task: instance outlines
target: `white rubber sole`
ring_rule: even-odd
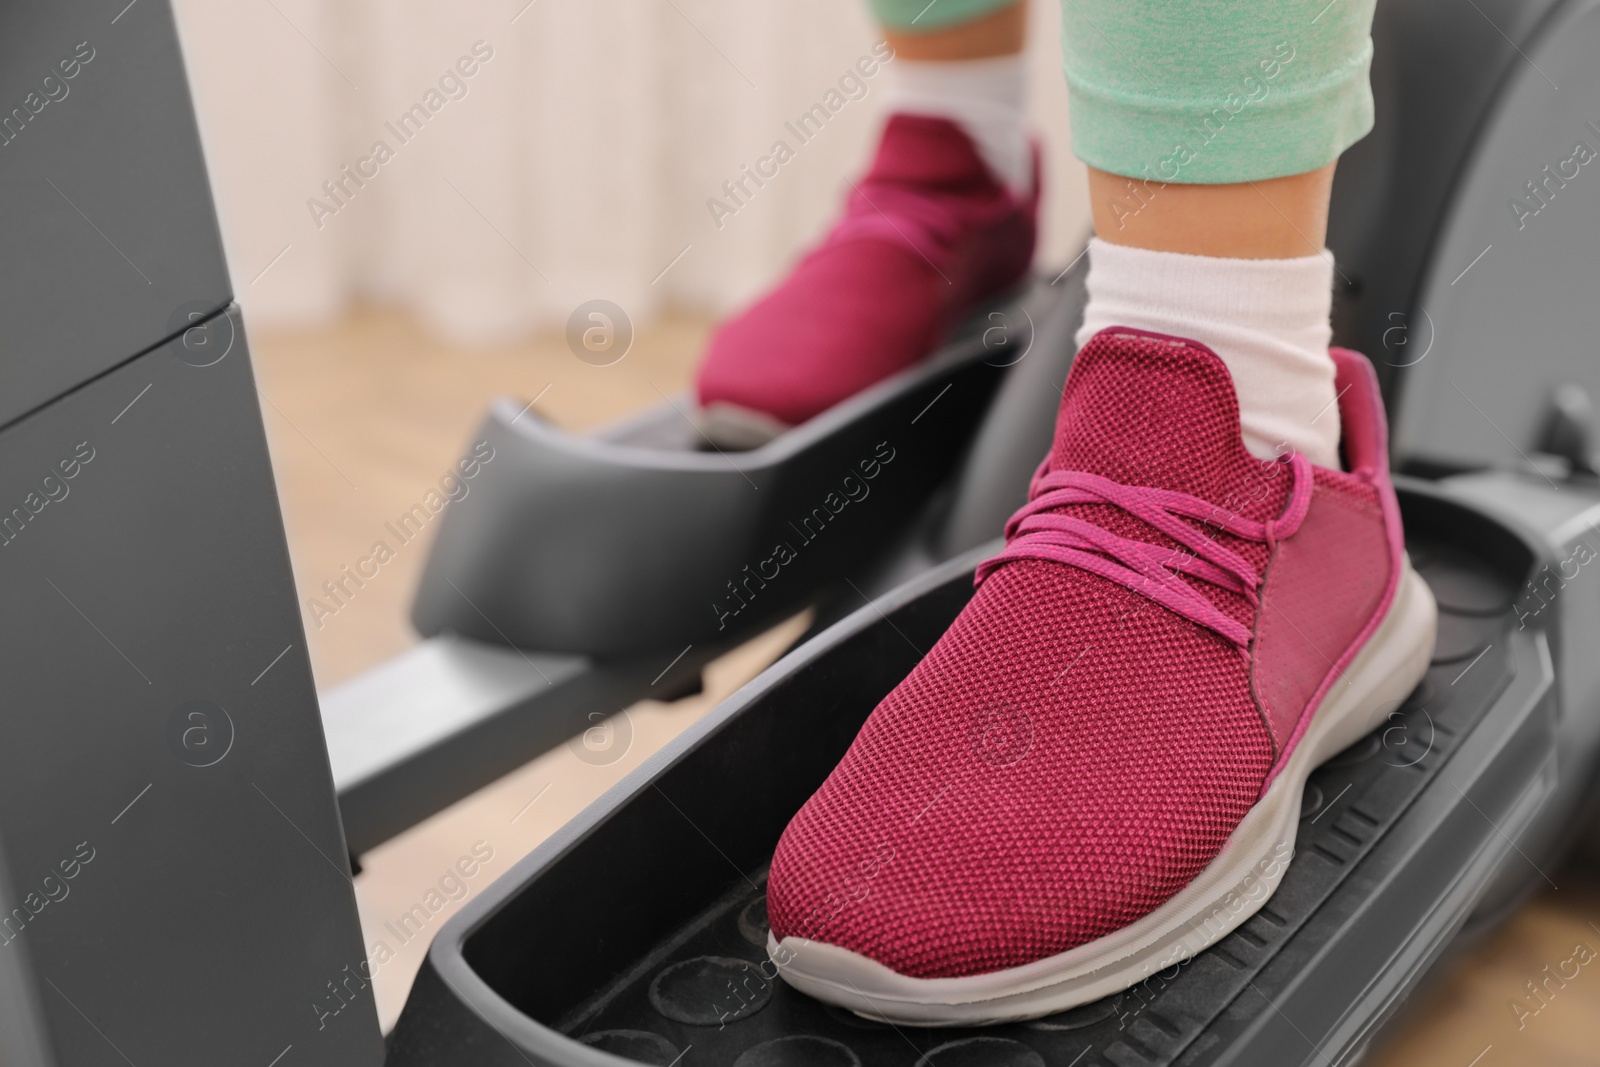
[[[715,447],[741,451],[753,450],[770,442],[792,427],[765,413],[727,403],[716,402],[696,412],[695,425]]]
[[[1415,688],[1428,668],[1435,641],[1437,609],[1430,589],[1406,564],[1389,614],[1323,700],[1299,744],[1263,798],[1248,812],[1215,859],[1186,887],[1151,913],[1122,929],[1068,951],[1015,968],[968,977],[923,979],[904,976],[877,962],[837,946],[790,937],[779,940],[769,933],[768,951],[783,978],[796,989],[869,1018],[922,1027],[982,1025],[1041,1017],[1094,1001],[1126,989],[1199,953],[1247,920],[1273,895],[1292,856],[1305,782],[1315,767],[1369,733]]]

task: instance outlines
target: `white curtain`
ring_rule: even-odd
[[[237,296],[254,327],[301,326],[329,320],[362,298],[405,306],[453,339],[496,341],[562,325],[575,305],[598,296],[618,302],[640,323],[667,305],[724,312],[771,283],[835,211],[846,178],[860,169],[879,126],[885,74],[879,73],[806,144],[784,126],[824,98],[877,40],[859,0],[809,0],[802,4],[691,0],[178,0],[179,18]],[[1047,139],[1047,217],[1041,262],[1065,264],[1088,225],[1081,167],[1070,159],[1054,4],[1034,0],[1032,64],[1034,125]],[[737,180],[781,139],[795,155],[759,188],[746,178],[738,212],[715,219],[706,202]]]

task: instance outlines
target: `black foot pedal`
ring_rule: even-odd
[[[872,1021],[808,998],[777,979],[765,953],[764,865],[788,818],[828,773],[878,700],[904,675],[970,597],[974,555],[954,561],[890,594],[799,649],[657,756],[627,795],[606,797],[467,908],[438,938],[393,1038],[391,1064],[402,1067],[447,1054],[438,1034],[483,1034],[514,1006],[517,1036],[486,1037],[484,1047],[510,1040],[542,1062],[577,1065],[587,1050],[600,1049],[637,1063],[756,1066],[889,1064],[901,1067],[1140,1067],[1219,1063],[1328,1064],[1353,1056],[1449,939],[1500,865],[1525,863],[1512,844],[1554,789],[1554,681],[1542,631],[1518,628],[1511,602],[1534,557],[1523,543],[1481,514],[1419,489],[1401,495],[1416,567],[1437,592],[1441,613],[1438,653],[1422,685],[1372,733],[1321,767],[1308,782],[1294,859],[1278,891],[1258,913],[1205,952],[1118,995],[1043,1019],[980,1029],[919,1029]]]

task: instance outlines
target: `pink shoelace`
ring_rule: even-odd
[[[824,245],[868,237],[907,244],[919,253],[942,261],[958,241],[965,228],[962,218],[948,198],[886,182],[875,182],[865,178],[852,189],[845,215],[828,235]]]
[[[1217,608],[1205,595],[1178,575],[1184,574],[1239,594],[1256,606],[1260,579],[1253,564],[1217,542],[1207,528],[1269,545],[1296,532],[1309,509],[1313,480],[1310,462],[1298,452],[1288,457],[1294,482],[1284,513],[1263,523],[1247,519],[1193,495],[1175,491],[1124,485],[1088,472],[1048,470],[1048,460],[1036,471],[1030,487],[1030,501],[1006,523],[1007,548],[978,567],[974,584],[979,585],[998,568],[1020,559],[1044,560],[1084,569],[1146,596],[1175,613],[1222,636],[1246,652],[1252,636],[1250,630]],[[1086,520],[1053,511],[1072,504],[1109,504],[1119,507],[1174,540],[1179,548],[1165,547],[1115,534]]]

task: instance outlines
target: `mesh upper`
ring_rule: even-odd
[[[851,187],[843,220],[770,293],[719,326],[695,380],[700,404],[730,404],[766,413],[786,424],[797,424],[925,358],[974,303],[1010,287],[1026,274],[1034,249],[1037,196],[1020,201],[989,171],[972,141],[955,123],[940,117],[896,114],[887,121],[872,170]]]
[[[1275,755],[1272,738],[1251,695],[1248,665],[1235,645],[1131,590],[1075,567],[1018,559],[992,574],[929,654],[873,712],[841,763],[789,824],[775,853],[767,895],[774,933],[838,944],[913,977],[958,977],[1010,968],[1056,954],[1122,928],[1159,906],[1204,869],[1257,798]],[[1121,483],[1186,491],[1255,521],[1281,514],[1292,484],[1285,465],[1264,463],[1244,450],[1233,383],[1220,359],[1201,347],[1107,330],[1080,352],[1064,390],[1051,467],[1089,471]],[[1122,536],[1172,543],[1115,505],[1095,504],[1064,508]],[[1254,610],[1244,598],[1195,579],[1186,579],[1225,611],[1253,629]],[[1264,570],[1267,546],[1219,533],[1217,540]]]

